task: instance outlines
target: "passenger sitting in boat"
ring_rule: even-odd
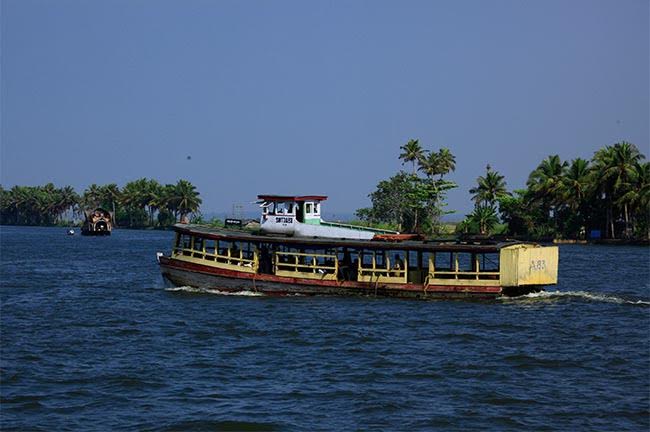
[[[400,276],[401,271],[404,267],[404,263],[402,259],[399,254],[394,254],[394,259],[393,270],[395,270],[393,273],[394,276]]]

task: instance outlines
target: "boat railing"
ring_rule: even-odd
[[[256,273],[259,265],[258,254],[254,251],[246,251],[239,249],[227,249],[219,251],[209,252],[204,250],[190,249],[180,247],[176,247],[173,252],[177,257],[182,256],[189,257],[207,262],[206,264],[217,267],[252,273]]]
[[[407,272],[408,264],[406,263],[398,267],[391,268],[391,260],[387,256],[385,260],[386,265],[378,265],[375,254],[373,254],[371,261],[369,264],[364,265],[360,259],[357,271],[357,280],[360,282],[371,282],[375,283],[379,282],[392,283],[407,283]]]
[[[453,279],[460,280],[458,279],[479,280],[494,280],[499,278],[500,272],[486,272],[482,271],[478,272],[464,271],[434,271],[429,273],[430,277],[436,279]]]
[[[274,274],[278,276],[294,277],[325,280],[336,280],[338,272],[338,260],[336,255],[332,254],[321,254],[278,251],[274,253]]]
[[[429,267],[428,278],[430,279],[475,280],[499,280],[500,276],[500,272],[498,271],[480,270],[480,264],[478,258],[474,261],[474,270],[460,270],[458,257],[454,260],[452,268],[436,268],[434,260],[430,258],[429,261]]]
[[[321,220],[320,225],[325,226],[344,228],[359,231],[365,231],[374,232],[380,234],[397,234],[397,231],[395,231],[384,229],[370,227],[359,225],[348,224],[336,222],[329,222]]]

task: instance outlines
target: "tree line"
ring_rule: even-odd
[[[457,233],[486,235],[497,234],[533,239],[567,238],[574,239],[597,237],[612,239],[623,238],[649,239],[650,233],[650,163],[634,144],[624,141],[598,149],[590,160],[580,158],[563,162],[558,155],[549,155],[529,175],[525,189],[508,191],[505,177],[488,165],[485,174],[478,177],[475,186],[469,190],[475,207],[456,227]],[[443,180],[444,175],[455,169],[455,157],[446,149],[432,152],[422,149],[418,140],[409,140],[401,149],[399,158],[403,163],[412,163],[412,173],[402,170],[387,180],[381,181],[370,195],[372,207],[358,210],[356,216],[367,222],[392,226],[401,231],[440,234],[440,218],[445,212],[445,191],[457,186],[452,182]],[[419,172],[425,173],[425,177],[418,176]],[[421,215],[429,215],[424,221]]]
[[[92,184],[79,195],[71,186],[58,188],[50,182],[44,186],[15,186],[10,189],[4,189],[0,184],[0,223],[8,225],[36,225],[47,226],[72,223],[72,219],[83,218],[83,211],[100,207],[113,212],[117,226],[137,228],[148,227],[162,227],[169,226],[191,214],[197,213],[202,202],[199,193],[194,185],[188,181],[181,179],[175,184],[161,184],[155,179],[142,178],[125,184],[121,189],[114,183],[103,185]]]

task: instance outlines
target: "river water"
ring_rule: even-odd
[[[243,430],[251,431],[360,430],[467,430],[646,431],[650,429],[650,249],[642,247],[561,246],[559,284],[544,293],[511,300],[473,301],[420,301],[377,298],[236,296],[187,288],[165,289],[155,258],[156,251],[170,251],[172,232],[116,230],[107,238],[68,237],[64,228],[0,227],[0,430],[136,430],[140,431]]]

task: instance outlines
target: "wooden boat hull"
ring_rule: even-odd
[[[503,295],[509,295],[499,286],[474,286],[430,285],[425,288],[421,284],[369,283],[360,282],[306,279],[233,271],[161,256],[159,260],[163,277],[173,285],[215,289],[228,292],[252,291],[272,295],[362,295],[411,298],[493,298]],[[527,292],[539,291],[542,287],[527,287]],[[520,291],[517,295],[526,294]]]

